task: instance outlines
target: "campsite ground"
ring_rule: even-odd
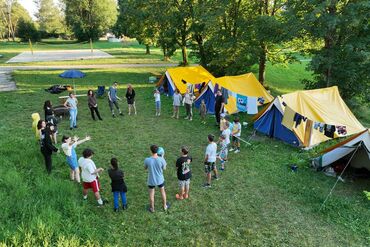
[[[111,119],[106,97],[97,100],[104,122],[93,122],[89,115],[86,98],[80,98],[79,105],[78,129],[70,132],[67,120],[63,119],[59,125],[60,134],[84,136],[91,135],[91,141],[77,148],[78,155],[86,146],[95,149],[94,160],[99,167],[109,168],[109,159],[113,156],[117,157],[127,177],[129,210],[113,214],[109,180],[106,172],[101,177],[103,196],[111,200],[105,208],[97,208],[91,193],[85,203],[81,197],[81,187],[69,181],[64,155],[56,154],[53,158],[54,171],[50,177],[45,174],[43,160],[31,129],[31,113],[41,112],[44,100],[51,99],[55,105],[59,103],[58,96],[46,93],[43,89],[55,84],[69,82],[56,76],[62,71],[16,71],[14,75],[19,91],[0,93],[0,184],[0,220],[0,242],[10,245],[40,246],[47,245],[76,246],[80,245],[93,246],[125,245],[134,246],[152,245],[171,246],[195,245],[202,246],[365,246],[370,245],[369,204],[362,191],[369,190],[369,181],[359,180],[339,183],[323,210],[319,209],[335,180],[309,168],[309,159],[321,151],[322,145],[308,152],[259,135],[251,140],[252,146],[242,145],[242,153],[231,154],[227,169],[210,189],[202,189],[203,175],[202,159],[206,143],[206,137],[208,133],[219,134],[210,115],[205,126],[201,124],[197,112],[193,122],[171,119],[171,98],[162,97],[163,113],[161,117],[154,117],[153,85],[146,82],[151,73],[162,73],[166,68],[130,68],[124,69],[86,69],[87,77],[77,81],[77,94],[85,94],[87,90],[102,84],[108,86],[115,80],[122,82],[118,92],[122,96],[127,83],[132,83],[136,89],[138,115]],[[159,194],[156,195],[157,211],[154,215],[146,212],[147,199],[146,174],[143,168],[143,159],[149,155],[149,146],[153,142],[165,147],[167,161],[169,166],[165,173],[168,197],[172,205],[168,213],[161,212]],[[185,201],[177,202],[174,197],[177,191],[177,182],[174,164],[181,145],[188,145],[193,159],[193,175],[190,198]],[[303,76],[302,65],[294,65],[285,69],[274,67],[268,69],[267,80],[274,94],[299,89],[303,85],[295,83]],[[253,130],[250,124],[243,132],[242,137],[248,139]],[[289,166],[292,162],[299,166],[297,173],[291,172]],[[242,120],[251,123],[251,118],[241,113]],[[121,101],[121,105],[126,111],[126,104]]]

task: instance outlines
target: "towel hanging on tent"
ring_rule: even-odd
[[[247,97],[247,113],[253,115],[258,113],[257,98],[255,97]]]

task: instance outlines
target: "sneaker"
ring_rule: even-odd
[[[231,152],[235,150],[232,148],[229,149],[230,153]]]
[[[71,128],[70,126],[70,130],[73,130],[72,126]]]
[[[233,153],[239,153],[241,151],[238,149]]]
[[[119,209],[118,208],[114,208],[114,212],[119,212]]]
[[[176,194],[176,199],[179,200],[183,200],[184,198],[185,197],[178,195],[180,194]]]
[[[112,117],[115,118],[116,117],[115,114],[112,114]]]
[[[158,116],[160,116],[160,113],[158,113]]]
[[[128,208],[127,204],[125,205],[123,205],[122,208],[123,210],[127,210]]]
[[[87,200],[87,196],[83,196],[83,200],[86,201]]]
[[[226,169],[222,167],[221,166],[220,170],[223,171]]]
[[[192,121],[192,118],[190,118],[189,121]]]
[[[118,114],[122,116],[124,115],[121,111],[121,113]]]
[[[102,197],[103,204],[107,204],[109,201],[107,199],[103,199]]]
[[[211,188],[211,185],[207,183],[206,183],[202,186],[205,188]]]
[[[215,180],[219,180],[219,177],[214,175],[211,177]]]
[[[148,212],[153,213],[156,211],[152,208],[150,206],[148,209]]]
[[[187,120],[190,118],[186,117],[183,119]]]
[[[168,202],[167,201],[165,208],[164,206],[164,211],[167,211],[170,207],[170,203]]]

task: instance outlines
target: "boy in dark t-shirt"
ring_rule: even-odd
[[[190,164],[192,160],[192,159],[188,154],[188,148],[184,146],[181,148],[181,152],[182,156],[177,159],[176,163],[178,182],[179,180],[179,194],[176,194],[176,198],[179,200],[187,199],[189,197],[190,181],[191,176],[192,176],[190,168]]]

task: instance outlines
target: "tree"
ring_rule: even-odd
[[[27,20],[21,19],[18,21],[17,28],[17,37],[18,37],[22,40],[20,41],[26,42],[30,40],[34,42],[39,41],[40,39],[40,34],[36,27],[34,22],[31,20]]]
[[[39,25],[39,30],[48,34],[51,35],[55,36],[60,34],[64,32],[63,27],[63,17],[61,13],[61,10],[55,5],[53,0],[34,0],[38,8],[38,11],[36,15]]]
[[[313,56],[308,68],[312,70],[315,76],[314,80],[305,80],[306,88],[314,88],[327,87],[335,85],[339,86],[342,96],[346,99],[350,99],[355,96],[359,96],[364,100],[368,97],[370,89],[370,59],[369,44],[370,36],[369,29],[370,5],[368,0],[332,0],[328,1],[320,0],[300,1],[290,1],[287,9],[290,13],[291,21],[295,23],[301,27],[301,32],[305,32],[315,41],[319,41],[323,45],[311,50]]]
[[[67,23],[73,31],[77,39],[81,41],[88,41],[89,39],[96,40],[100,37],[114,25],[117,19],[117,4],[115,0],[82,0],[78,1],[72,0],[63,0],[65,7],[65,15]]]

